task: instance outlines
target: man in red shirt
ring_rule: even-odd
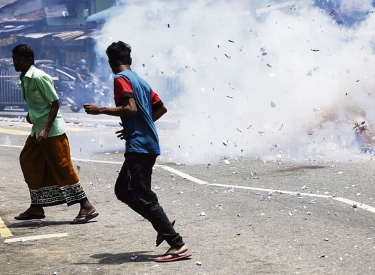
[[[158,136],[154,122],[168,111],[158,96],[145,81],[136,74],[130,67],[132,60],[130,55],[131,51],[130,46],[121,41],[110,44],[106,51],[110,67],[115,75],[114,84],[114,96],[116,107],[107,107],[90,104],[84,106],[86,113],[94,115],[103,114],[121,117],[123,130],[117,132],[119,138],[126,140],[125,160],[115,185],[115,193],[118,199],[125,203],[131,208],[150,222],[158,233],[156,243],[157,247],[164,240],[172,247],[162,256],[154,260],[158,262],[175,261],[191,256],[191,253],[185,253],[188,249],[181,237],[174,229],[172,224],[159,203],[156,195],[151,188],[151,180],[152,170],[160,150]]]

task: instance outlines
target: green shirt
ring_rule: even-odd
[[[54,84],[52,78],[48,74],[32,65],[31,65],[25,75],[20,75],[23,96],[29,108],[29,117],[33,125],[31,132],[31,135],[38,135],[45,125],[47,121],[51,108],[52,102],[58,100],[58,96],[54,88]],[[49,137],[61,135],[65,133],[66,129],[66,124],[59,110],[49,132]]]

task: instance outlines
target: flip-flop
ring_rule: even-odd
[[[190,253],[179,254],[171,253],[167,253],[162,256],[163,257],[155,258],[154,262],[166,262],[177,261],[188,258],[193,255]],[[166,256],[173,256],[170,258],[163,258]]]
[[[38,215],[31,213],[27,212],[23,212],[25,213],[21,213],[19,216],[13,217],[17,220],[27,220],[40,219],[44,219],[45,217],[45,215]],[[21,215],[25,215],[24,217],[20,217]]]
[[[94,218],[98,216],[100,214],[98,213],[93,213],[91,214],[80,214],[75,217],[75,219],[84,218],[86,219],[83,220],[71,221],[70,224],[81,224],[85,223]]]
[[[158,233],[156,240],[156,247],[157,247],[165,240],[163,235]],[[175,223],[175,220],[174,219],[171,223],[173,227]]]

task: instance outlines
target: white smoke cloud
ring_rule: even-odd
[[[280,9],[272,9],[259,15],[255,11],[266,10],[268,5],[279,4],[286,1],[231,1],[197,1],[185,4],[161,1],[149,1],[145,4],[124,5],[120,16],[111,18],[102,29],[102,39],[98,41],[97,52],[103,56],[109,43],[120,40],[132,45],[133,70],[146,80],[161,97],[169,110],[165,119],[175,121],[177,126],[160,139],[163,159],[180,163],[195,163],[210,162],[214,158],[229,156],[258,156],[265,159],[300,159],[317,156],[346,160],[354,157],[359,149],[354,139],[353,124],[354,119],[365,120],[370,129],[375,118],[372,106],[373,99],[374,75],[370,68],[374,61],[373,42],[374,17],[370,14],[366,20],[349,27],[337,24],[328,13],[304,1],[287,1],[299,3]],[[167,89],[168,82],[174,86],[172,91]]]

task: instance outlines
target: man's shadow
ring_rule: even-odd
[[[70,224],[72,220],[56,221],[34,220],[21,220],[19,221],[13,222],[10,224],[6,226],[9,228],[19,228],[30,227],[28,228],[39,227],[53,226],[62,225],[68,225],[75,226],[92,223],[98,222],[95,220],[91,220],[81,224]]]
[[[163,255],[154,255],[150,254],[149,255],[150,251],[139,251],[135,252],[127,252],[115,254],[111,253],[107,253],[95,254],[89,257],[96,259],[99,259],[99,262],[95,264],[99,264],[116,265],[130,262],[154,262],[155,258],[162,256]],[[182,259],[179,261],[191,260],[190,256],[189,258]],[[79,264],[88,264],[86,263],[76,263]]]
[[[98,263],[95,264],[117,265],[129,262],[149,262],[154,261],[154,260],[157,256],[150,254],[150,251],[138,251],[136,252],[127,252],[114,254],[112,253],[103,253],[91,255],[90,257],[95,259],[99,259]],[[83,264],[87,264],[85,263],[80,263]]]

